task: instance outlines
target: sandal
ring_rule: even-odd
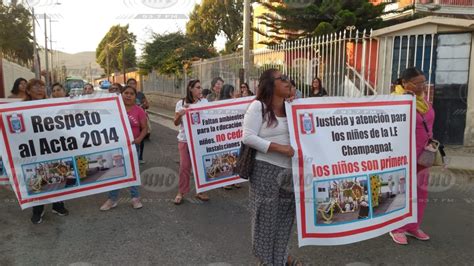
[[[293,266],[301,266],[303,265],[302,262],[296,259],[291,257],[292,256],[288,256],[287,263],[284,265]]]
[[[223,189],[228,190],[232,190],[232,186],[228,185],[229,186],[224,186]]]
[[[183,200],[183,196],[182,194],[178,194],[175,198],[174,200],[174,204],[177,205],[178,205],[182,204]]]
[[[241,185],[239,184],[235,184],[233,185],[236,189],[240,189],[241,187]]]
[[[195,195],[195,198],[200,200],[203,201],[208,201],[210,200],[208,196],[206,194],[202,193],[199,193]]]

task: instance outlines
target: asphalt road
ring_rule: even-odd
[[[68,217],[59,217],[51,213],[48,205],[43,224],[33,225],[30,221],[31,209],[21,211],[11,190],[6,187],[0,187],[0,265],[213,265],[247,265],[256,263],[250,248],[250,222],[247,207],[248,187],[245,183],[240,190],[227,191],[219,189],[210,192],[211,201],[206,203],[187,198],[184,204],[175,207],[171,202],[177,190],[177,173],[179,161],[176,134],[170,122],[155,116],[153,120],[166,125],[154,123],[152,137],[146,144],[145,155],[147,162],[141,169],[144,184],[141,189],[144,208],[140,210],[132,210],[128,190],[121,191],[121,201],[118,207],[108,212],[100,212],[99,207],[107,199],[105,194],[97,195],[68,201],[66,205],[70,212]],[[433,238],[425,243],[411,238],[409,246],[399,246],[393,243],[388,235],[350,245],[326,247],[313,246],[298,248],[297,242],[296,227],[292,236],[290,253],[301,260],[306,265],[455,265],[472,265],[474,258],[474,189],[472,172],[433,172],[440,182],[432,184],[423,228]]]

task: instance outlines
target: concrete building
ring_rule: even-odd
[[[388,87],[395,81],[400,72],[408,65],[413,65],[423,70],[429,83],[431,99],[436,113],[436,118],[434,128],[435,138],[446,144],[452,144],[468,146],[474,146],[474,20],[440,17],[426,17],[424,18],[373,31],[373,38],[380,39],[378,54],[390,60],[378,61],[378,80],[385,80],[383,86]]]

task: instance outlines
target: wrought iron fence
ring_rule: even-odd
[[[295,82],[298,89],[306,96],[310,92],[312,80],[316,77],[320,78],[324,87],[331,96],[358,96],[390,93],[394,84],[402,71],[409,66],[418,66],[425,74],[430,85],[434,79],[433,57],[436,46],[436,34],[404,35],[387,35],[380,31],[365,30],[360,31],[351,26],[344,30],[333,34],[287,42],[257,50],[251,52],[251,67],[247,76],[249,84],[252,90],[256,90],[259,76],[265,69],[276,68],[289,75]],[[189,72],[181,79],[174,77],[165,77],[153,74],[144,82],[146,91],[160,91],[179,94],[184,92],[185,81],[191,78],[200,78],[203,88],[210,88],[211,80],[216,77],[222,77],[225,82],[238,87],[240,80],[243,57],[241,52],[229,55],[193,62]]]

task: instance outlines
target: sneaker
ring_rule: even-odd
[[[146,163],[146,161],[144,160],[139,160],[139,164],[141,165]]]
[[[117,202],[110,199],[108,199],[100,208],[101,211],[107,211],[113,208],[117,207]]]
[[[59,216],[66,216],[70,213],[69,212],[65,207],[59,207],[61,208],[52,209],[52,213],[53,213]]]
[[[32,217],[31,218],[31,222],[34,224],[38,224],[42,223],[42,218],[45,212],[43,210],[43,212],[39,214],[37,213],[33,213]]]
[[[395,243],[402,245],[407,245],[408,243],[407,238],[405,234],[406,233],[393,232],[391,232],[389,233]]]
[[[140,209],[144,206],[143,205],[140,200],[139,198],[132,198],[132,204],[134,209]]]
[[[406,235],[411,236],[419,240],[425,241],[430,239],[430,236],[423,232],[423,231],[419,229],[415,231],[408,231],[407,230]]]

